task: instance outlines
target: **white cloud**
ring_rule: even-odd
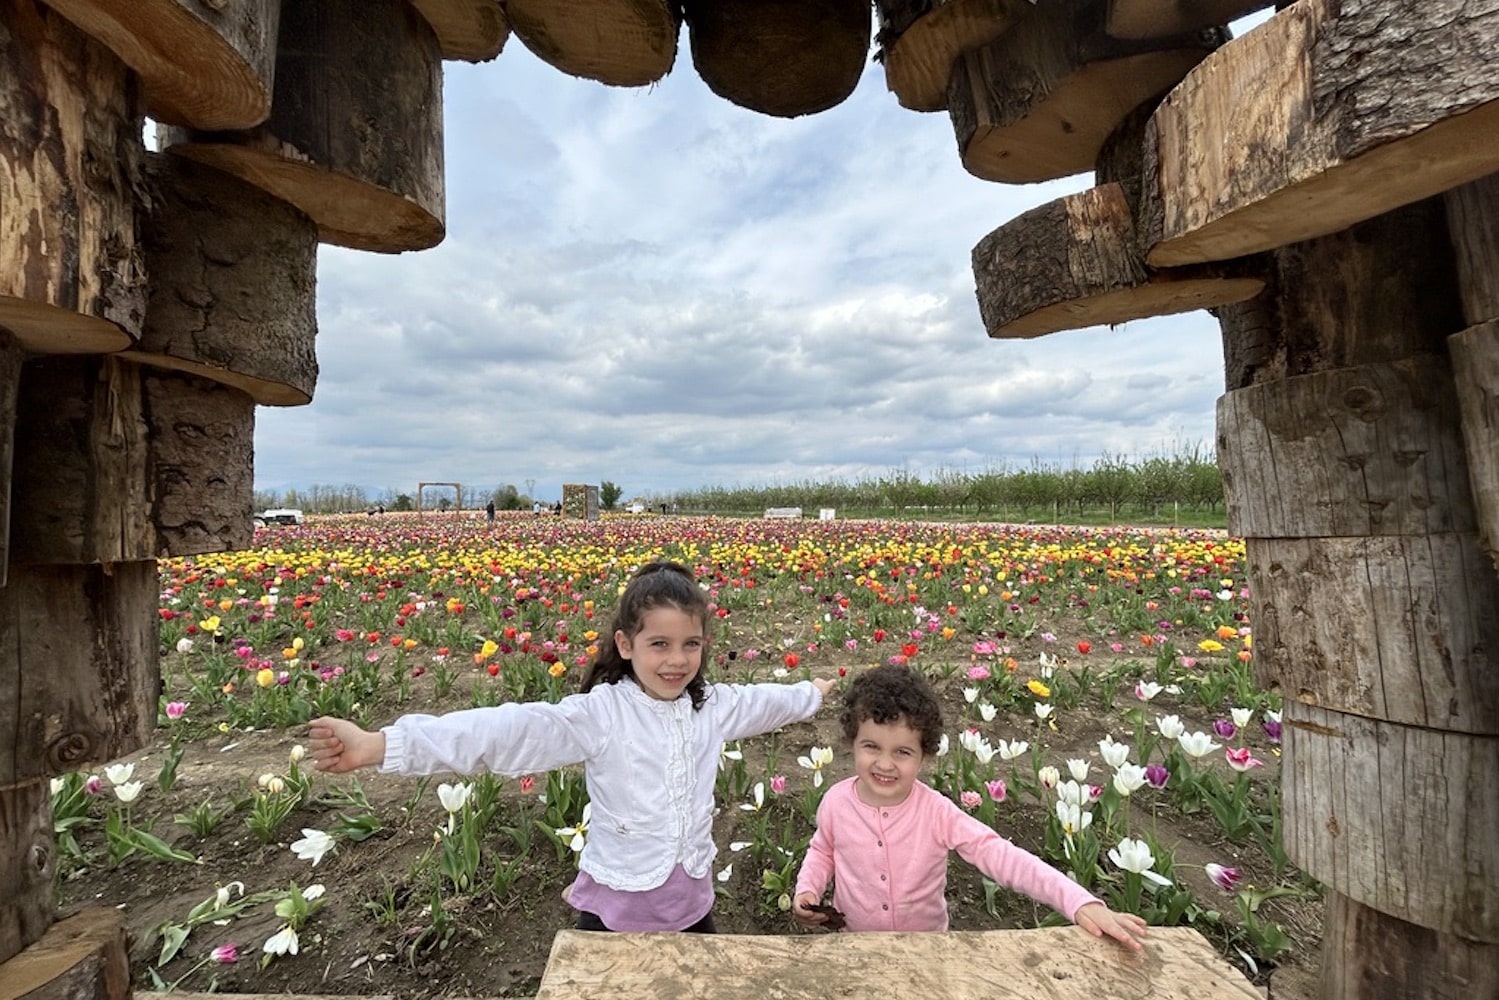
[[[319,383],[309,407],[257,410],[256,485],[278,490],[317,483],[410,491],[418,481],[456,480],[480,489],[534,479],[539,497],[556,498],[563,482],[614,480],[630,495],[683,488],[998,466],[1091,461],[1104,452],[1137,456],[1213,440],[1213,401],[1223,390],[1217,325],[1205,312],[1023,341],[990,341],[979,320],[968,253],[980,237],[1028,208],[1090,184],[1089,177],[1020,188],[981,182],[962,171],[948,118],[900,109],[873,63],[850,100],[826,113],[789,121],[755,115],[711,95],[682,53],[676,70],[655,87],[629,91],[576,80],[546,66],[515,42],[492,64],[446,64],[447,238],[434,250],[390,256],[323,247],[319,262]]]

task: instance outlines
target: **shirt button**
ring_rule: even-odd
[[[887,879],[886,875],[882,874],[880,877],[881,881],[886,881]]]
[[[882,910],[888,911],[889,907],[888,904],[882,904]]]
[[[883,846],[883,842],[882,840],[878,840],[877,842],[877,846]]]
[[[889,815],[888,812],[883,812],[882,815],[884,818],[888,818]]]

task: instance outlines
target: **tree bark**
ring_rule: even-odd
[[[280,0],[49,0],[47,4],[113,51],[140,76],[145,111],[157,121],[205,129],[250,128],[263,122],[270,112]]]
[[[140,194],[141,126],[131,96],[128,69],[115,55],[52,11],[29,0],[0,0],[0,19],[7,37],[0,49],[0,162],[6,169],[4,223],[0,227],[0,323],[31,353],[90,353],[121,349],[138,335],[144,306],[145,280],[135,234],[134,202]]]

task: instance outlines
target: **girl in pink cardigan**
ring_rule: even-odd
[[[949,927],[945,895],[948,852],[954,850],[990,878],[1053,908],[1096,937],[1110,936],[1131,949],[1139,949],[1147,925],[1138,915],[1115,912],[1053,867],[1005,839],[917,778],[925,758],[936,754],[942,730],[940,706],[927,681],[904,667],[881,665],[859,676],[849,688],[841,721],[854,755],[855,775],[829,788],[818,810],[817,826],[797,881],[793,915],[806,926],[826,924],[829,916],[810,908],[820,903],[830,878],[834,881],[833,905],[851,931],[944,931]]]

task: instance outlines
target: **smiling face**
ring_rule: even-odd
[[[632,637],[621,630],[615,632],[614,639],[620,656],[630,661],[637,683],[653,698],[666,701],[678,699],[699,671],[706,642],[704,624],[700,617],[670,606],[662,606],[647,611],[642,615],[640,628]]]
[[[897,805],[906,800],[918,776],[923,759],[921,734],[901,718],[883,724],[867,718],[860,722],[852,745],[857,782],[855,788],[860,800],[870,806]]]

